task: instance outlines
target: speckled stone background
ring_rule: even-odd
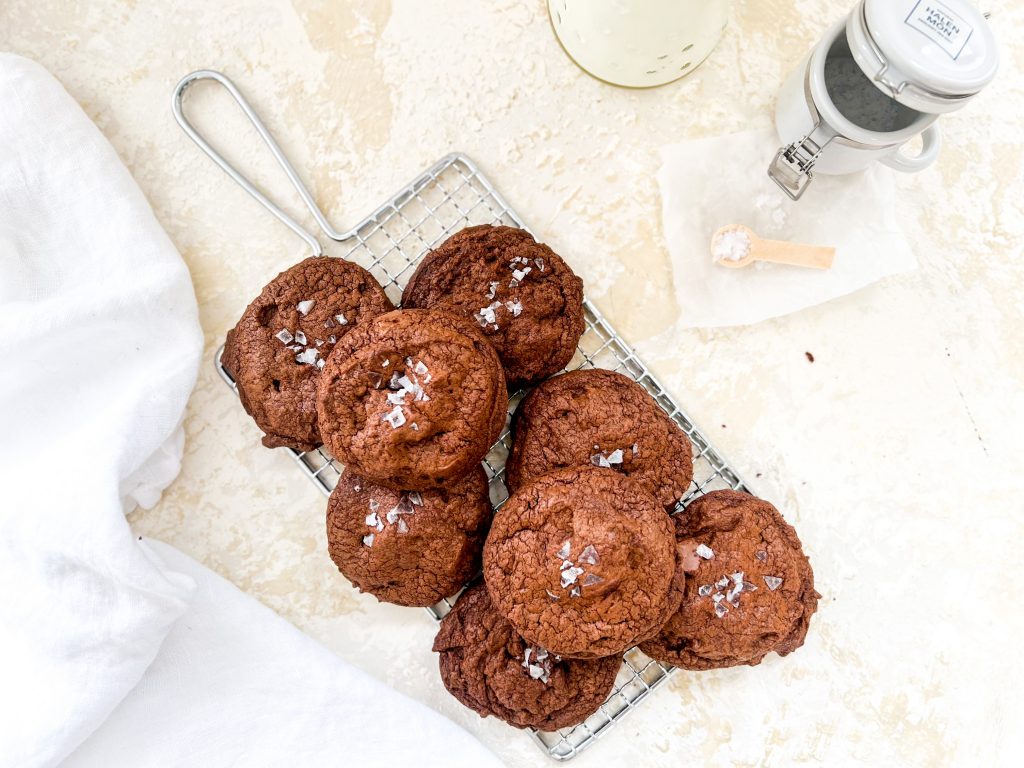
[[[0,6],[0,47],[38,59],[56,75],[106,134],[138,181],[191,268],[206,334],[207,357],[187,415],[187,450],[182,474],[156,508],[132,515],[138,533],[170,542],[227,577],[350,661],[465,725],[513,767],[548,764],[526,735],[469,713],[444,693],[429,649],[434,626],[424,612],[381,606],[354,593],[325,555],[324,500],[284,453],[260,449],[257,433],[213,370],[212,354],[244,306],[270,276],[304,256],[302,245],[231,183],[180,133],[169,112],[170,91],[182,75],[201,66],[223,69],[246,91],[339,226],[349,226],[428,164],[453,149],[473,156],[527,221],[583,275],[590,295],[748,478],[799,527],[824,597],[804,650],[753,669],[681,675],[575,763],[587,766],[1019,765],[1022,675],[1017,641],[1024,631],[1024,502],[1024,266],[1020,241],[1024,232],[1024,6],[1017,0],[987,1],[1005,60],[997,82],[964,112],[942,119],[947,144],[937,166],[901,181],[901,204],[921,268],[827,305],[751,328],[700,332],[679,329],[668,257],[661,240],[656,172],[659,145],[732,131],[766,120],[782,78],[852,0],[737,0],[726,37],[707,63],[684,81],[647,93],[613,89],[585,76],[565,57],[551,34],[542,0],[253,0],[230,2],[139,0],[5,0]],[[189,108],[232,157],[272,189],[285,191],[282,179],[223,93],[197,86]]]

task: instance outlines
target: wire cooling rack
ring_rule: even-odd
[[[310,197],[306,202],[328,236],[342,244],[342,256],[365,267],[376,277],[397,306],[405,284],[424,254],[460,229],[476,224],[501,224],[529,229],[470,159],[462,154],[451,154],[414,179],[347,233],[333,232]],[[735,471],[731,469],[660,383],[588,300],[584,302],[585,332],[567,369],[604,368],[621,372],[639,382],[690,438],[694,451],[694,481],[675,509],[676,513],[694,498],[716,489],[748,490]],[[532,737],[546,754],[557,760],[571,760],[631,712],[673,673],[673,668],[654,661],[635,648],[626,653],[612,693],[598,711],[577,726],[549,733],[531,730]],[[220,73],[200,72],[185,78],[175,92],[175,113],[186,132],[234,179],[319,252],[317,241],[260,194],[199,137],[181,113],[181,94],[191,81],[209,76],[227,87],[289,175],[301,195],[308,196],[297,175],[237,89]],[[344,469],[323,446],[307,453],[288,449],[302,472],[329,496]],[[511,444],[508,419],[504,431],[483,462],[491,481],[491,497],[496,509],[509,497],[503,481],[504,466]],[[449,612],[457,595],[426,609],[438,621]],[[221,364],[222,347],[216,355],[217,369],[224,381],[235,390],[233,379]],[[510,397],[509,416],[513,413],[525,391],[517,392]]]
[[[464,227],[484,223],[527,227],[468,157],[456,154],[444,158],[397,193],[354,229],[354,239],[344,257],[366,267],[381,283],[396,305],[403,287],[424,254]],[[584,302],[585,330],[569,368],[605,368],[621,372],[640,382],[690,437],[694,450],[694,481],[676,511],[695,497],[716,489],[746,490],[744,484],[662,386],[589,301]],[[626,653],[613,692],[597,712],[576,727],[549,733],[533,731],[531,735],[548,755],[559,760],[570,760],[595,741],[667,679],[674,669],[650,659],[636,648]],[[344,468],[323,447],[305,453],[288,449],[301,469],[327,496],[332,492]],[[503,480],[505,460],[512,442],[507,421],[506,428],[483,462],[491,480],[491,495],[497,509],[508,496]],[[427,609],[438,620],[448,612],[455,601],[454,596]],[[219,352],[216,367],[225,381],[233,387],[233,380],[221,365]],[[521,390],[510,397],[510,417],[524,394]]]

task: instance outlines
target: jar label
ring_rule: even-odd
[[[919,0],[905,21],[907,25],[921,32],[935,42],[956,61],[975,30],[958,15],[942,3],[935,0]]]

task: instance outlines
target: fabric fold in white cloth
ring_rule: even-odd
[[[117,154],[60,84],[40,66],[15,55],[0,55],[0,379],[0,578],[4,591],[0,617],[0,765],[55,764],[88,736],[138,682],[176,618],[185,610],[193,585],[190,578],[153,562],[134,538],[123,515],[138,502],[152,503],[178,472],[181,454],[180,421],[196,376],[202,338],[188,270]]]
[[[150,542],[156,553],[173,570],[189,575],[198,585],[189,608],[167,636],[160,653],[141,681],[97,732],[66,761],[63,768],[104,768],[113,764],[140,768],[234,765],[252,768],[259,766],[422,766],[432,768],[496,768],[501,764],[472,737],[425,706],[401,696],[373,678],[345,664],[314,641],[221,578],[164,543]]]
[[[767,168],[778,147],[778,137],[768,128],[663,146],[658,180],[662,197],[663,230],[671,260],[680,326],[704,328],[747,325],[801,310],[849,294],[883,278],[916,268],[915,258],[897,216],[897,199],[892,170],[879,166],[864,173],[839,177],[817,176],[800,201],[791,201],[767,175]],[[711,239],[720,227],[732,224],[746,225],[763,238],[838,248],[833,268],[824,271],[783,265],[756,263],[742,270],[729,270],[712,262]]]

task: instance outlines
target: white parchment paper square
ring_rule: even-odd
[[[746,325],[795,312],[853,292],[887,276],[912,270],[917,264],[896,212],[896,188],[892,171],[879,165],[863,173],[839,177],[817,175],[801,201],[791,201],[767,175],[768,166],[780,143],[772,130],[764,129],[670,145],[661,149],[663,163],[658,175],[662,196],[664,232],[672,264],[674,285],[684,327],[716,327]],[[757,263],[744,270],[730,270],[712,263],[709,241],[717,228],[729,224],[744,224],[765,238],[837,247],[834,267],[824,271],[781,265]]]

